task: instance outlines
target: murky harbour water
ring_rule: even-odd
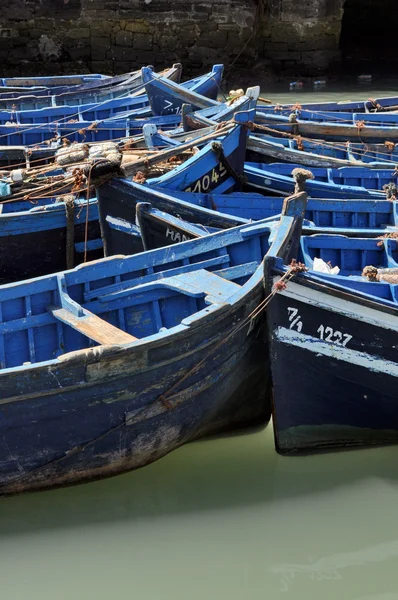
[[[272,428],[270,424],[264,429],[193,443],[140,471],[86,485],[0,500],[0,568],[1,598],[5,600],[65,600],[127,598],[174,600],[285,598],[309,600],[398,600],[398,448],[394,447],[303,457],[281,457],[274,452]],[[262,93],[279,102],[367,98],[394,94],[394,88],[354,87],[350,89],[328,89],[312,94],[305,91],[290,92],[283,86]]]
[[[148,599],[258,598],[331,599],[398,599],[398,500],[397,447],[306,457],[282,457],[274,453],[272,427],[239,435],[197,442],[183,448],[143,470],[87,485],[1,500],[0,527],[1,537],[0,566],[2,597],[8,600],[94,598],[101,600],[120,595]]]

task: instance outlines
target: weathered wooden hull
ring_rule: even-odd
[[[216,98],[220,88],[223,71],[223,65],[215,65],[211,73],[203,77],[199,85],[194,86],[189,89],[177,85],[154,73],[151,68],[145,67],[142,70],[142,77],[148,97],[151,108],[154,115],[160,115],[181,114],[182,105],[185,103],[191,104],[194,109],[202,109],[211,106],[217,106]]]
[[[385,199],[384,185],[394,182],[396,178],[391,168],[383,169],[372,169],[360,167],[343,167],[330,172],[322,168],[311,168],[314,177],[314,181],[309,179],[305,182],[305,189],[312,198],[350,199]],[[298,165],[278,163],[274,163],[269,165],[261,163],[253,163],[245,162],[245,171],[249,187],[287,195],[293,193],[295,186],[295,181],[291,175],[291,171]]]
[[[250,322],[224,342],[236,325],[254,309],[262,298],[262,285],[259,280],[256,286],[234,306],[226,305],[215,321],[214,313],[190,326],[161,342],[146,343],[124,348],[99,347],[66,355],[56,364],[32,367],[33,379],[28,370],[22,375],[17,372],[0,375],[1,396],[0,409],[0,494],[10,494],[87,481],[141,467],[154,461],[181,445],[209,433],[225,431],[238,426],[267,422],[270,415],[270,391],[263,326],[263,321]],[[163,403],[161,395],[173,388],[173,392]]]
[[[98,142],[114,140],[118,141],[122,138],[142,134],[142,129],[145,124],[150,123],[167,130],[179,126],[180,117],[173,115],[156,117],[130,119],[121,117],[96,123],[89,121],[50,123],[45,123],[37,125],[0,125],[0,138],[2,146],[26,146],[43,144],[57,136],[65,137],[72,142]]]
[[[66,259],[67,249],[67,229],[65,205],[61,204],[55,204],[30,212],[5,213],[0,215],[0,280],[1,284],[47,274],[67,269]],[[87,236],[87,260],[94,260],[103,257],[103,251],[100,228],[98,218],[98,202],[91,201],[89,206]],[[75,266],[83,261],[86,232],[86,205],[75,206],[75,221],[73,238]]]
[[[398,109],[398,96],[393,96],[391,97],[383,97],[371,100],[369,99],[353,101],[327,102],[322,102],[318,103],[314,102],[308,103],[301,103],[301,108],[307,110],[327,112],[328,111],[357,113],[362,112],[368,114],[371,112],[377,112],[381,110],[387,111]],[[292,111],[292,104],[283,104],[280,108]],[[380,104],[379,110],[374,104]],[[274,108],[279,111],[279,109]]]
[[[142,88],[140,93],[128,94],[128,91],[120,97],[112,98],[102,98],[100,102],[92,100],[84,104],[78,102],[74,105],[66,105],[46,107],[35,110],[0,110],[0,124],[15,123],[19,125],[52,123],[72,120],[76,122],[89,121],[96,122],[101,120],[113,118],[122,113],[132,113],[136,118],[151,116],[148,97]],[[210,75],[191,80],[181,85],[173,83],[166,78],[159,77],[166,85],[173,85],[182,95],[195,93],[190,90],[190,86],[196,89],[196,95],[202,99],[201,92],[207,92],[211,94],[213,90],[217,90],[217,84]],[[149,68],[143,68],[143,72],[148,69],[154,78],[155,74]],[[170,111],[154,113],[155,114],[171,114]]]
[[[373,142],[398,141],[398,126],[379,126],[366,124],[366,126],[333,122],[326,122],[306,121],[298,119],[297,123],[293,124],[288,121],[276,120],[271,117],[267,118],[259,118],[258,122],[272,128],[277,132],[287,133],[304,137],[310,138],[341,141],[342,140],[347,140],[359,142]]]
[[[363,154],[350,159],[347,151],[337,150],[335,154],[346,155],[346,159],[333,155],[333,148],[321,145],[317,153],[306,150],[305,144],[303,150],[298,150],[297,147],[290,147],[281,143],[276,137],[271,140],[261,136],[251,135],[248,139],[247,148],[249,155],[249,161],[263,160],[265,162],[273,162],[278,161],[301,164],[310,167],[317,167],[336,168],[344,166],[356,166],[371,167],[383,166],[388,167],[393,159],[392,153],[388,154],[384,146],[384,156],[381,156],[379,160],[372,160],[367,158],[365,148]]]
[[[105,255],[109,256],[116,253],[134,253],[142,249],[140,241],[135,234],[135,209],[138,199],[135,195],[136,186],[130,184],[129,180],[115,180],[100,186],[97,191],[99,206],[99,212]],[[186,190],[190,188],[195,191],[218,189],[222,192],[233,188],[237,184],[221,163],[211,144],[207,144],[202,150],[180,166],[157,178],[149,179],[146,185],[159,187],[169,190]],[[236,126],[221,139],[224,156],[238,175],[242,173],[246,146],[247,130],[242,126]]]
[[[273,384],[273,412],[276,448],[281,453],[398,443],[398,411],[397,398],[398,364],[396,360],[396,334],[398,323],[398,311],[396,307],[386,307],[371,298],[347,293],[343,287],[336,289],[324,284],[315,284],[311,277],[307,277],[305,282],[299,279],[289,283],[286,290],[279,292],[270,305],[267,315],[270,334],[270,350]]]
[[[100,103],[109,100],[117,98],[123,95],[144,93],[141,75],[141,70],[135,72],[92,82],[73,87],[63,86],[40,89],[27,90],[23,93],[17,92],[0,92],[0,105],[2,109],[35,110],[47,107],[78,105],[96,102]],[[178,83],[181,77],[182,67],[179,63],[163,72],[164,76]]]

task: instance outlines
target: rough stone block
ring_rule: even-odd
[[[102,37],[100,38],[91,38],[91,57],[93,61],[100,61],[106,59],[107,52],[111,46],[110,37]]]
[[[126,23],[125,30],[134,33],[148,33],[150,28],[149,23],[146,21],[132,21]]]
[[[138,33],[133,35],[133,47],[134,49],[145,50],[152,50],[153,44],[152,34],[142,34]]]
[[[241,29],[238,25],[231,23],[220,23],[218,26],[218,31],[225,31],[229,33],[227,34],[237,33],[242,30]]]
[[[90,25],[91,35],[97,37],[98,37],[104,34],[108,34],[112,33],[113,28],[115,24],[114,21],[93,21]]]
[[[89,38],[91,34],[90,28],[86,27],[86,28],[82,27],[78,29],[66,29],[65,31],[65,35],[70,39],[80,39]]]
[[[126,31],[123,30],[119,31],[115,34],[115,44],[118,46],[128,47],[132,45],[133,39],[133,35],[130,31]]]
[[[114,72],[113,69],[114,65],[113,61],[95,61],[94,59],[91,63],[91,67],[93,71],[94,72],[106,74],[111,74]]]
[[[89,60],[91,57],[91,47],[88,45],[81,45],[83,46],[76,45],[68,46],[67,47],[65,43],[65,49],[72,60]]]
[[[107,51],[106,56],[107,54],[107,59],[113,60],[119,62],[128,62],[131,60],[132,50],[131,48],[126,48],[118,47],[114,46],[116,47],[112,47],[108,50]]]
[[[224,24],[229,23],[230,19],[229,15],[224,13],[217,14],[217,13],[212,12],[209,16],[209,21],[212,21],[220,24]]]
[[[99,9],[95,10],[88,10],[84,11],[84,18],[89,21],[98,19],[105,20],[117,20],[119,17],[118,11],[114,10],[108,10],[104,9],[100,10]]]

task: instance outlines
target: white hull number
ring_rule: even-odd
[[[329,342],[345,347],[352,338],[353,336],[348,334],[344,334],[340,331],[336,330],[329,326],[320,325],[317,330],[317,335],[318,333],[320,339]],[[287,308],[289,324],[289,329],[294,329],[301,333],[303,327],[303,323],[300,315],[297,308],[291,307]]]

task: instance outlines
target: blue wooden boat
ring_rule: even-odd
[[[220,89],[223,72],[223,65],[218,64],[213,67],[212,71],[200,87],[200,89],[193,87],[189,89],[183,89],[178,85],[153,72],[149,67],[143,67],[142,72],[142,77],[149,100],[153,115],[181,114],[181,109],[183,104],[190,104],[194,110],[206,108],[219,105],[216,99]]]
[[[282,453],[398,443],[398,413],[396,399],[398,368],[396,357],[396,334],[398,326],[398,299],[397,295],[398,251],[396,239],[351,239],[340,236],[303,236],[301,243],[301,259],[309,270],[296,276],[284,286],[279,285],[279,290],[270,305],[267,313],[270,336],[270,353],[274,388],[273,399],[275,438],[277,450]],[[264,268],[267,290],[289,271],[287,265],[273,257],[272,250]],[[315,257],[341,268],[338,275],[313,271]],[[371,266],[366,271],[373,282],[363,276],[364,268]],[[289,383],[294,377],[294,384]]]
[[[138,119],[130,119],[125,116],[98,122],[88,121],[51,123],[35,125],[0,125],[0,146],[36,146],[49,141],[58,141],[63,138],[67,138],[70,142],[97,142],[121,139],[142,133],[143,126],[148,123],[152,123],[167,130],[175,128],[180,124],[180,117],[175,115],[162,116]]]
[[[228,125],[213,133],[213,139],[190,158],[180,165],[159,177],[154,177],[146,179],[146,185],[170,190],[195,191],[206,191],[217,190],[219,194],[232,190],[240,185],[244,164],[247,134],[246,122],[251,120],[254,110],[235,114],[236,123]],[[122,253],[132,254],[142,249],[142,243],[140,237],[136,235],[135,214],[134,209],[131,205],[130,194],[123,194],[123,189],[128,188],[128,183],[120,179],[115,179],[108,183],[100,186],[97,190],[101,227],[104,243],[105,256]],[[137,168],[135,163],[130,174],[127,166],[123,168],[127,176],[136,174]],[[176,150],[173,145],[170,150],[170,155],[175,154]],[[198,144],[195,138],[191,145]],[[184,147],[180,146],[179,151]]]
[[[256,123],[272,129],[274,135],[280,133],[284,134],[299,135],[303,137],[327,140],[365,142],[381,142],[398,140],[397,115],[387,113],[358,115],[350,115],[350,121],[345,118],[339,119],[338,114],[333,115],[325,113],[322,121],[319,113],[312,113],[318,117],[311,120],[303,118],[303,110],[299,117],[256,111]],[[379,120],[382,115],[382,121]]]
[[[99,102],[116,98],[125,95],[144,93],[144,89],[140,70],[132,73],[84,84],[80,86],[69,87],[65,86],[36,90],[22,94],[14,92],[0,93],[0,105],[3,110],[33,110],[48,107],[67,105],[76,105]],[[169,78],[178,83],[181,77],[182,67],[178,62],[170,68],[162,72],[164,77]]]
[[[0,475],[0,494],[9,494],[86,481],[141,467],[158,459],[180,445],[207,434],[268,420],[270,412],[270,390],[262,312],[257,312],[263,299],[263,257],[269,247],[269,229],[259,222],[175,246],[171,255],[169,249],[158,250],[133,256],[104,259],[67,272],[0,287],[2,322],[0,326],[0,379],[2,392],[0,444],[2,459]],[[288,262],[297,245],[300,221],[296,206],[295,217],[286,216],[282,223],[284,238],[279,255]]]
[[[282,110],[277,112],[266,109],[261,112],[261,118],[270,116],[271,118],[276,115],[286,117],[297,117],[297,120],[300,124],[302,121],[326,123],[351,124],[356,125],[360,123],[362,128],[379,126],[397,127],[398,123],[398,114],[395,112],[385,112],[366,114],[359,113],[324,111],[316,111],[300,109],[296,109],[293,113],[288,110]]]
[[[286,162],[306,165],[310,167],[318,167],[337,168],[343,166],[360,166],[376,168],[386,168],[390,165],[395,165],[398,161],[398,151],[396,145],[337,142],[333,143],[322,140],[311,140],[278,138],[260,133],[254,133],[249,136],[247,147],[249,154],[249,160],[267,162]]]
[[[98,218],[98,206],[96,198],[86,199],[75,199],[67,196],[54,201],[51,197],[33,201],[21,200],[0,204],[0,284],[51,273],[72,267],[86,260],[94,260],[103,257],[103,249]]]
[[[374,113],[368,114],[332,111],[326,111],[306,110],[302,108],[298,108],[292,111],[291,109],[282,109],[277,111],[266,108],[261,111],[261,116],[273,117],[274,115],[287,117],[292,116],[296,116],[299,122],[302,121],[337,122],[341,124],[347,123],[350,124],[362,121],[366,124],[373,125],[387,125],[396,126],[398,119],[398,115],[396,112],[386,113]]]
[[[147,186],[127,180],[115,180],[100,187],[98,193],[101,201],[106,203],[103,228],[103,234],[111,252],[133,252],[162,247],[253,221],[268,219],[276,220],[282,212],[284,197],[266,197],[257,193],[233,192],[228,194],[183,192]],[[305,231],[341,233],[352,236],[378,236],[398,228],[398,210],[396,201],[380,200],[352,200],[308,199],[303,228]],[[135,222],[130,216],[136,215]]]
[[[133,95],[129,95],[114,99],[103,99],[99,102],[92,102],[88,104],[53,106],[36,110],[0,110],[0,124],[15,124],[19,125],[30,124],[43,124],[69,120],[73,122],[98,121],[111,118],[123,113],[130,114],[130,118],[151,116],[147,94],[136,93]],[[195,94],[201,99],[201,93],[212,93],[212,89],[217,90],[217,76],[221,79],[221,75],[215,67],[209,74],[190,80],[180,85],[172,83],[182,96],[186,90],[188,94]],[[145,66],[142,70],[142,80],[147,81],[148,77],[156,76],[151,69]],[[176,96],[174,103],[181,105],[183,101]],[[158,76],[164,84],[169,83],[166,78]],[[171,114],[169,110],[157,114]],[[217,108],[217,101],[212,101]]]
[[[120,139],[126,137],[141,134],[144,126],[150,124],[165,130],[176,129],[180,124],[182,116],[171,114],[167,115],[144,117],[148,110],[144,107],[135,111],[119,112],[113,117],[98,121],[80,121],[74,122],[62,121],[54,123],[24,124],[15,124],[11,122],[7,125],[0,125],[0,146],[35,146],[65,138],[72,142],[85,142],[89,143]],[[223,103],[218,103],[213,110],[212,120],[216,121],[225,108]],[[118,110],[118,107],[113,106],[112,110]]]
[[[66,85],[70,86],[75,85],[79,85],[96,80],[107,80],[109,76],[101,74],[76,74],[72,75],[42,76],[31,77],[33,76],[18,77],[0,78],[0,87],[30,87],[41,86],[50,87],[62,85]]]
[[[33,98],[54,99],[65,94],[74,94],[78,95],[81,91],[83,93],[88,90],[97,91],[114,88],[127,82],[131,83],[136,82],[142,84],[139,70],[134,72],[127,73],[113,77],[108,77],[105,79],[100,79],[72,86],[64,85],[48,87],[43,86],[37,87],[31,87],[27,88],[19,87],[6,88],[0,89],[0,102],[15,99],[17,104],[25,98]]]
[[[43,159],[43,162],[52,157],[61,146],[63,137],[72,142],[84,142],[90,144],[110,140],[117,140],[119,144],[133,142],[142,146],[138,139],[140,134],[145,133],[146,144],[148,148],[178,145],[188,137],[195,135],[199,137],[210,131],[209,127],[189,134],[180,127],[181,117],[176,115],[146,118],[142,119],[107,119],[98,123],[89,122],[50,124],[46,125],[22,127],[10,126],[0,127],[0,166],[10,166],[33,162]],[[247,89],[246,94],[238,99],[231,106],[221,102],[217,107],[212,108],[211,117],[212,126],[216,123],[231,119],[237,111],[245,111],[253,108],[257,98],[258,87]],[[169,135],[165,137],[165,129]],[[206,111],[197,111],[201,113]]]
[[[254,221],[247,219],[241,219],[209,209],[193,205],[166,196],[162,198],[161,204],[168,206],[169,213],[155,207],[148,201],[136,203],[136,219],[144,250],[158,248],[203,236],[244,223],[250,223]],[[378,223],[379,227],[368,227],[369,220],[375,221],[385,215],[385,209],[381,209],[367,214],[358,214],[358,204],[355,208],[351,206],[349,211],[337,210],[331,206],[323,207],[321,213],[330,212],[337,218],[343,216],[342,221],[349,220],[343,217],[351,216],[348,226],[329,226],[319,225],[310,220],[303,220],[303,234],[335,234],[353,237],[376,237],[394,233],[398,235],[398,229],[382,223]],[[352,227],[352,221],[359,221],[358,217],[362,217],[362,221],[366,221],[366,227]],[[355,201],[343,201],[349,205],[358,203],[363,208],[370,208],[362,205],[367,201]],[[275,213],[266,218],[275,222],[279,215]],[[336,201],[324,201],[335,205]],[[318,200],[314,202],[322,205],[322,201]],[[155,206],[159,199],[155,197]],[[264,210],[265,215],[270,210]],[[129,233],[125,228],[124,234]],[[148,194],[149,199],[152,194]]]
[[[382,187],[388,185],[397,186],[397,174],[392,168],[386,169],[372,169],[361,167],[342,167],[338,169],[310,168],[315,180],[307,180],[305,184],[306,190],[311,197],[318,198],[357,198],[361,199],[370,198],[385,198],[386,194]],[[276,163],[268,164],[246,162],[245,167],[245,173],[250,187],[287,195],[293,193],[295,186],[295,181],[292,175],[292,169],[300,168],[300,165]]]
[[[32,162],[35,166],[47,164],[53,160],[55,152],[59,149],[60,145],[53,145],[56,147],[51,147],[51,144],[43,144],[43,145],[31,148],[23,146],[0,146],[0,166],[5,167],[18,168],[18,167],[29,168]]]
[[[329,111],[336,112],[364,113],[381,112],[385,111],[398,110],[398,96],[391,96],[393,97],[369,98],[364,100],[331,102],[320,102],[281,104],[267,106],[267,109],[272,108],[278,112],[282,109],[289,110],[296,110],[297,107],[307,110],[329,112]],[[264,109],[263,104],[259,108]]]
[[[126,203],[133,207],[135,202],[149,202],[156,208],[177,215],[181,215],[185,220],[206,224],[208,216],[231,220],[231,227],[248,221],[261,220],[281,214],[285,197],[267,196],[253,192],[234,192],[225,194],[211,193],[190,193],[145,186],[129,181],[120,181],[117,186],[117,195],[126,194]],[[306,206],[305,219],[313,223],[317,227],[328,228],[377,230],[376,236],[385,228],[391,228],[398,227],[398,206],[396,200],[383,200],[357,199],[351,200],[321,199],[309,198]],[[204,220],[200,220],[198,209],[203,210]]]
[[[146,124],[143,128],[143,133],[148,148],[155,148],[166,147],[180,144],[182,139],[189,137],[199,137],[203,135],[218,123],[232,120],[237,112],[241,112],[254,109],[260,92],[259,86],[248,87],[244,94],[233,101],[220,102],[208,108],[199,110],[192,112],[192,105],[182,105],[182,126],[176,128],[165,132],[154,124]]]

